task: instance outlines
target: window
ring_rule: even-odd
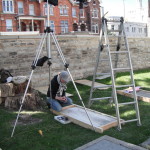
[[[134,27],[132,27],[132,32],[136,32],[136,28]]]
[[[139,33],[142,33],[142,28],[139,28]]]
[[[129,32],[129,27],[128,28],[127,26],[126,31]]]
[[[93,1],[93,5],[97,5],[96,4],[95,0]]]
[[[144,29],[144,33],[147,33],[147,29],[145,27]]]
[[[76,8],[72,8],[72,17],[76,17]]]
[[[23,2],[18,2],[18,14],[24,14],[23,7]]]
[[[111,25],[111,30],[114,30],[114,25]]]
[[[68,21],[63,21],[65,20],[61,21],[61,33],[67,33],[68,31]]]
[[[98,25],[99,24],[96,24],[92,25],[92,32],[94,33],[98,33],[99,32]]]
[[[82,9],[80,9],[80,17],[83,18],[84,18],[84,10]]]
[[[50,5],[50,15],[54,15],[53,6],[54,5]]]
[[[34,15],[34,5],[33,4],[29,4],[29,15]]]
[[[49,10],[50,15],[54,15],[53,5],[50,5],[50,12]],[[44,15],[47,15],[47,4],[45,4],[44,7]]]
[[[47,15],[47,4],[45,4],[44,7],[44,15]]]
[[[92,18],[98,18],[98,9],[96,8],[94,8],[92,12]]]
[[[3,12],[6,13],[13,13],[14,11],[13,1],[11,0],[3,0],[2,5],[3,3]]]
[[[60,8],[60,15],[63,15],[63,6],[60,6],[59,10]]]
[[[65,4],[64,6],[60,5],[59,10],[60,8],[60,15],[64,16],[68,16],[68,8]]]
[[[10,19],[6,19],[6,31],[10,32],[13,31],[12,20]]]

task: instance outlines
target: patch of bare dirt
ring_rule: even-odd
[[[42,122],[42,119],[37,118],[33,117],[31,116],[33,115],[25,114],[20,114],[17,124],[17,125],[21,125],[21,126],[25,125],[29,125],[38,123]],[[12,121],[11,124],[13,127],[14,125],[14,124],[16,120],[16,119]]]

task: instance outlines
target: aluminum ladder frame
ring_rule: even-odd
[[[124,20],[122,16],[119,21],[120,22],[120,26],[119,30],[116,30],[116,32],[119,32],[117,44],[116,51],[110,51],[110,47],[109,42],[107,30],[107,24],[108,20],[106,18],[102,17],[102,27],[100,33],[100,37],[98,51],[97,55],[95,68],[94,70],[93,79],[90,92],[90,96],[88,105],[90,108],[90,106],[93,102],[94,101],[113,98],[115,104],[116,114],[118,125],[118,130],[121,130],[121,124],[123,124],[129,122],[137,121],[137,125],[139,126],[141,125],[140,116],[137,98],[135,87],[135,83],[133,75],[133,70],[130,53],[129,46],[125,32],[124,24]],[[109,58],[110,72],[112,83],[112,85],[107,85],[104,87],[112,87],[112,96],[110,97],[92,98],[94,90],[98,88],[103,88],[104,86],[93,87],[96,79],[96,75],[100,61],[101,52],[103,51],[104,47],[106,47],[108,56]],[[117,95],[116,88],[127,87],[128,87],[131,86],[133,89],[133,94],[134,100],[133,102],[119,103],[118,104],[118,99]],[[130,104],[134,104],[135,108],[136,115],[136,119],[126,120],[127,121],[122,121],[120,117],[119,106],[125,105],[129,105]],[[116,86],[115,80],[116,76],[115,75],[118,70],[129,70],[130,73],[131,85],[129,85]],[[119,53],[124,53],[128,55],[128,62],[129,68],[117,68],[118,56]],[[126,51],[119,51],[121,46],[121,37],[124,37],[125,47],[126,47]],[[116,54],[116,61],[114,67],[113,65],[111,56],[112,54]],[[103,36],[105,40],[105,44],[102,43],[102,38]],[[111,20],[108,22],[118,22],[116,21],[111,21]],[[113,32],[115,32],[114,29]]]

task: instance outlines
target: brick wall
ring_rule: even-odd
[[[0,36],[0,68],[4,68],[10,70],[13,76],[23,75],[28,76],[30,75],[32,61],[34,60],[36,52],[36,48],[38,47],[40,41],[40,37],[22,36]],[[67,62],[70,64],[69,67],[72,74],[75,79],[83,78],[92,75],[94,69],[97,50],[99,37],[97,36],[77,36],[58,36],[58,41]],[[129,41],[130,48],[132,59],[133,64],[133,68],[135,69],[150,68],[150,63],[149,59],[150,57],[150,38],[130,38]],[[34,86],[44,86],[48,84],[49,68],[46,62],[43,67],[37,67],[34,73],[32,78],[32,82]],[[52,39],[51,41],[52,67],[52,76],[58,72],[64,69],[64,67],[61,59],[57,52],[57,49]],[[126,57],[120,54],[119,59],[119,64],[118,62],[119,67],[124,67],[122,66],[127,64]],[[100,67],[100,70],[107,71],[107,64],[103,62]],[[44,45],[42,50],[41,57],[46,55],[47,57],[46,45]],[[106,57],[103,52],[101,56],[104,58]],[[112,38],[111,43],[113,43],[116,41]]]

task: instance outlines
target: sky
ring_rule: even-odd
[[[104,8],[104,10],[105,14],[108,10],[108,14],[106,15],[111,16],[123,16],[124,18],[124,9],[125,11],[125,15],[127,18],[126,14],[127,16],[127,12],[131,11],[129,10],[134,10],[137,6],[138,8],[137,1],[139,0],[102,0],[102,5]],[[144,8],[146,9],[148,5],[148,0],[142,0],[143,9]]]

